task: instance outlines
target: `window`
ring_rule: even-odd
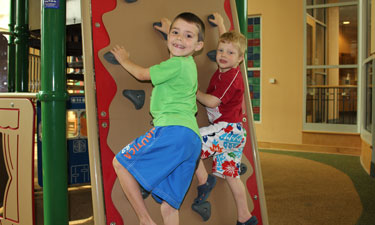
[[[364,97],[365,99],[365,104],[364,129],[371,133],[372,133],[372,93],[373,79],[375,67],[375,56],[374,58],[375,48],[374,44],[375,40],[375,20],[374,16],[375,8],[375,0],[366,0],[364,4],[366,9],[365,14],[366,14],[365,19],[365,41],[366,39],[365,46],[365,53],[364,71],[365,83],[366,87],[365,88],[366,92]]]
[[[305,79],[304,90],[304,129],[308,130],[343,131],[341,125],[346,126],[346,130],[351,132],[356,130],[357,118],[357,112],[358,52],[358,29],[357,18],[358,12],[357,1],[350,1],[340,0],[336,1],[316,0],[306,0],[305,47],[305,69],[304,73]]]
[[[369,61],[371,62],[366,63],[365,74],[366,87],[365,104],[365,124],[364,128],[368,131],[371,132],[372,130],[372,89],[373,69],[373,61]]]
[[[67,137],[68,139],[83,138],[87,138],[87,131],[86,116],[86,112],[85,110],[71,109],[67,111],[67,124],[66,129]]]

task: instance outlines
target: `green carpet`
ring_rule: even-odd
[[[344,173],[350,178],[354,186],[358,193],[360,200],[362,204],[362,212],[356,224],[357,225],[375,225],[375,179],[369,176],[364,170],[360,163],[360,160],[358,156],[353,156],[333,154],[328,154],[314,153],[304,152],[273,150],[269,150],[261,149],[260,152],[291,156],[298,157],[306,159],[311,160],[331,166]],[[348,214],[351,212],[347,212]],[[262,169],[263,171],[263,164]]]

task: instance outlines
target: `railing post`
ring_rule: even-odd
[[[15,90],[15,41],[14,43],[15,37],[14,29],[16,18],[16,1],[12,0],[10,0],[9,21],[9,32],[10,32],[8,44],[8,92],[14,92]]]
[[[66,76],[65,76],[66,62],[66,0],[53,1],[49,0],[42,0],[41,37],[41,90],[37,96],[41,102],[42,130],[42,152],[43,174],[43,187],[44,221],[44,225],[67,225],[69,222],[68,209],[68,183],[66,125],[66,102],[68,95],[66,91]]]
[[[16,43],[16,53],[15,72],[16,70],[15,77],[15,91],[20,92],[28,92],[28,52],[29,54],[28,41],[29,33],[27,21],[28,21],[28,14],[25,9],[28,9],[28,0],[17,0],[17,18],[15,30],[16,34],[15,45]]]

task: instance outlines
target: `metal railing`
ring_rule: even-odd
[[[307,86],[306,105],[306,123],[316,123],[339,124],[356,124],[357,118],[357,85],[342,85],[338,86],[320,85],[313,85]]]
[[[30,48],[29,55],[29,88],[29,92],[34,93],[36,93],[40,91],[41,87],[41,61],[40,52],[38,49]]]
[[[83,85],[83,78],[83,66],[82,62],[77,62],[73,61],[75,57],[69,56],[67,59],[67,89],[68,93],[83,93],[84,88]],[[29,77],[28,90],[32,93],[38,93],[41,89],[41,61],[40,50],[31,48],[29,50],[29,67],[28,65],[29,73],[28,71]],[[80,84],[76,83],[80,81]]]

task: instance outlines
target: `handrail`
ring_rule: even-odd
[[[16,35],[14,33],[7,31],[0,31],[0,34],[7,35]]]
[[[308,85],[307,88],[356,88],[359,86],[355,85]]]
[[[28,93],[22,92],[24,93],[15,92],[12,92],[8,93],[0,93],[0,98],[27,98],[36,99],[38,93]]]
[[[330,86],[320,85],[312,85],[307,87],[308,93],[307,91],[306,106],[307,114],[306,114],[309,118],[307,122],[315,123],[340,124],[356,124],[357,112],[357,94],[358,90],[356,85],[334,85]]]

